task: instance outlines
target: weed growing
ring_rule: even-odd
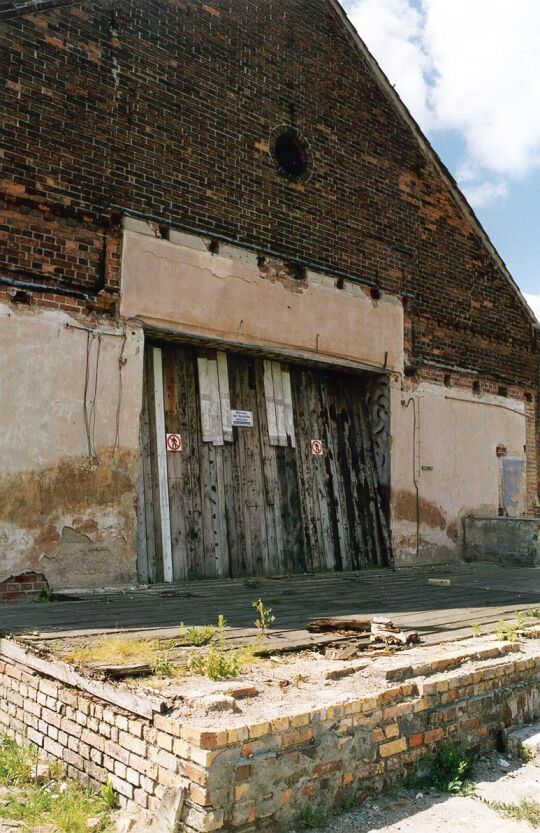
[[[437,748],[434,756],[430,757],[426,756],[421,759],[415,773],[407,779],[407,786],[414,788],[432,789],[438,792],[466,795],[471,792],[472,786],[470,778],[472,774],[472,761],[468,756],[464,745],[460,743],[441,743]]]
[[[216,644],[202,652],[193,652],[188,659],[188,668],[191,673],[200,674],[208,677],[213,680],[218,680],[236,677],[240,668],[239,650],[227,650],[225,643],[225,635],[226,621],[223,615],[219,614],[218,619]]]
[[[268,635],[268,631],[275,619],[271,608],[267,608],[260,597],[258,600],[253,602],[252,606],[257,611],[258,617],[254,623],[258,630],[261,637],[264,637]]]
[[[216,634],[216,627],[209,625],[199,627],[193,626],[185,629],[182,622],[181,625],[182,630],[179,639],[179,644],[198,647],[205,645],[212,641]]]
[[[31,747],[26,745],[20,746],[13,740],[6,736],[0,736],[0,785],[5,786],[19,786],[27,783],[31,780],[34,769],[37,762],[37,752]]]
[[[321,807],[312,807],[308,804],[301,812],[297,820],[297,827],[302,830],[309,829],[315,829],[320,827],[326,823],[326,815],[324,811]]]
[[[516,624],[504,621],[502,619],[498,621],[496,631],[497,638],[502,641],[510,641],[508,642],[516,641],[518,637],[518,630]]]
[[[5,792],[0,805],[0,818],[21,822],[25,830],[48,823],[61,833],[87,833],[88,827],[87,822],[89,818],[100,818],[100,832],[106,833],[112,829],[110,811],[116,804],[116,797],[111,787],[107,795],[94,792],[75,781],[61,782],[57,776],[53,766],[51,770],[52,779],[46,784],[38,784],[35,780],[36,753],[30,746],[17,744],[12,739],[0,736],[0,784],[13,790]]]

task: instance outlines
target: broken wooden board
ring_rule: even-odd
[[[331,617],[333,618],[319,618],[311,620],[308,624],[307,629],[311,633],[338,632],[349,631],[363,633],[369,633],[371,626],[371,620],[357,617],[350,618]]]
[[[357,657],[364,653],[369,644],[369,638],[364,638],[360,639],[354,639],[342,640],[329,645],[325,651],[325,658],[332,660],[349,660]]]

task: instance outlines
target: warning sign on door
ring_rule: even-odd
[[[166,446],[168,451],[173,452],[180,452],[182,449],[182,440],[180,434],[166,434]]]
[[[231,410],[231,421],[233,427],[253,427],[253,414],[251,411],[243,410]]]
[[[324,452],[324,446],[322,441],[318,439],[311,439],[311,451],[314,456],[323,456]]]

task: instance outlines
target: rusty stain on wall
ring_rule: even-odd
[[[135,454],[126,450],[117,453],[114,460],[112,449],[100,449],[98,466],[89,466],[87,457],[61,459],[55,464],[41,469],[10,474],[0,478],[0,520],[31,529],[42,525],[45,518],[50,517],[50,513],[60,506],[63,514],[70,513],[79,514],[87,509],[116,505],[125,493],[133,491]],[[39,530],[46,541],[50,536],[50,525]]]
[[[416,506],[416,494],[405,490],[400,490],[394,493],[393,498],[394,519],[399,520],[404,520],[416,522],[417,513]],[[421,523],[432,528],[446,529],[446,519],[440,507],[424,498],[420,498],[419,503],[419,513]]]

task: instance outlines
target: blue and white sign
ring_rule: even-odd
[[[253,427],[253,412],[244,410],[231,410],[231,421],[233,427]]]

